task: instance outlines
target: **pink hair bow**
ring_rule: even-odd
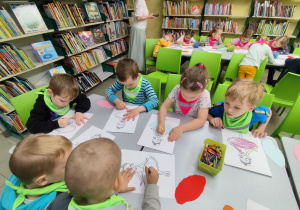
[[[185,76],[181,81],[181,84],[186,78]]]
[[[203,64],[200,64],[199,67],[202,68],[204,67]]]
[[[199,82],[197,82],[197,85],[201,88],[203,88],[203,85]]]

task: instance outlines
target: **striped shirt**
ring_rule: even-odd
[[[154,91],[149,81],[148,81],[144,78],[142,78],[142,82],[140,91],[136,97],[136,99],[130,103],[137,105],[142,105],[149,111],[158,106],[159,100]],[[129,102],[126,97],[124,91],[124,85],[122,84],[117,80],[112,86],[106,89],[106,94],[109,99],[112,103],[118,98],[115,94],[120,90],[122,90],[122,97],[124,102]]]

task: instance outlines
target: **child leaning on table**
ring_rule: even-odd
[[[196,41],[193,37],[194,33],[195,32],[191,29],[187,29],[185,32],[184,36],[182,36],[178,39],[177,40],[175,43],[176,44],[184,45],[182,44],[184,44],[192,46]]]
[[[186,69],[182,75],[180,84],[175,86],[169,95],[162,105],[159,111],[157,131],[162,134],[164,133],[165,129],[165,119],[167,112],[168,108],[170,108],[173,102],[174,106],[174,110],[176,113],[190,116],[196,118],[189,122],[174,128],[172,130],[169,135],[168,140],[171,141],[176,141],[181,137],[182,133],[188,131],[197,129],[203,126],[207,119],[208,111],[211,106],[210,94],[208,90],[206,90],[209,75],[202,63],[199,63],[187,69]]]
[[[202,41],[200,43],[201,46],[212,46],[213,49],[218,49],[224,47],[224,43],[223,43],[221,35],[222,35],[223,31],[224,30],[220,27],[216,26],[211,30],[206,38]]]
[[[262,106],[256,107],[256,104],[262,99],[264,91],[264,87],[260,84],[250,79],[238,79],[233,82],[228,88],[225,94],[225,101],[216,102],[209,111],[208,120],[213,126],[218,127],[223,127],[231,129],[237,131],[245,133],[249,132],[249,130],[252,132],[253,136],[260,138],[266,136],[265,129],[272,115],[272,111],[268,107]],[[253,129],[253,125],[258,122],[258,125],[256,129]]]
[[[174,44],[174,38],[172,34],[169,33],[165,35],[165,38],[163,38],[159,39],[153,51],[153,58],[155,62],[156,62],[158,54],[159,48],[164,47],[168,47]]]
[[[30,116],[26,124],[28,130],[32,133],[48,133],[60,127],[65,127],[70,123],[70,119],[74,118],[77,125],[84,123],[84,119],[89,119],[82,114],[90,109],[90,101],[85,95],[80,93],[79,86],[76,80],[72,75],[66,74],[57,74],[52,77],[49,84],[48,88],[38,93],[39,95],[35,103],[33,108],[30,113]],[[75,115],[72,117],[58,119],[60,120],[52,121],[52,120],[67,113],[72,106],[76,105],[75,106]]]
[[[137,108],[129,110],[126,111],[128,112],[124,115],[126,120],[135,119],[138,114],[145,111],[149,111],[158,106],[159,100],[151,86],[150,82],[143,78],[141,74],[139,73],[139,69],[137,63],[132,59],[128,58],[124,58],[118,62],[116,69],[116,73],[118,80],[110,87],[106,90],[106,94],[109,100],[116,105],[116,108],[120,110],[126,108],[126,104],[123,102],[129,102],[136,105],[140,105]],[[115,95],[119,90],[122,90],[122,95],[123,101],[121,100]]]
[[[248,49],[252,43],[251,44],[250,40],[253,35],[254,31],[250,29],[247,30],[242,34],[240,38],[237,38],[233,40],[229,43],[228,42],[227,47],[234,47],[236,49]]]
[[[57,135],[37,134],[33,134],[18,143],[9,161],[9,167],[13,175],[10,176],[4,188],[0,202],[0,209],[9,210],[36,210],[45,209],[48,204],[57,196],[59,192],[64,192],[68,191],[64,181],[65,168],[66,162],[72,150],[72,144],[69,140],[62,136]]]
[[[126,192],[135,190],[135,187],[128,187],[129,180],[131,180],[135,173],[131,168],[124,170],[120,173],[121,163],[121,151],[117,144],[110,139],[102,138],[98,138],[87,141],[81,144],[73,150],[67,162],[66,167],[65,179],[69,192],[60,194],[47,208],[47,210],[89,209],[93,210],[104,209],[110,209],[131,210],[135,209],[127,203],[124,199],[116,194],[119,192]],[[156,210],[160,209],[159,189],[157,184],[159,177],[158,173],[152,166],[149,168],[145,167],[145,171],[147,182],[142,208],[144,210]]]

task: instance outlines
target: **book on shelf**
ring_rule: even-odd
[[[5,7],[0,7],[0,39],[12,37],[19,36],[23,34],[23,33],[19,28],[8,12],[3,8]]]
[[[25,33],[30,33],[48,30],[48,29],[35,3],[12,3],[14,4],[10,4],[11,8],[22,28]]]
[[[21,133],[22,132],[26,129],[25,125],[24,125],[19,117],[15,111],[6,115],[4,114],[0,114],[0,118],[10,125],[14,127],[17,131],[17,132]]]
[[[105,49],[111,52],[112,56],[115,56],[123,52],[127,51],[127,45],[124,39],[120,39],[118,40],[117,40],[111,43],[107,43],[109,44],[104,45],[104,49]]]
[[[105,63],[108,65],[114,68],[115,69],[116,69],[117,63],[121,60],[128,57],[126,56],[128,55],[123,55],[125,56],[122,56],[118,58],[113,59]]]
[[[277,1],[264,1],[264,3],[261,3],[257,0],[256,0],[254,9],[254,13],[253,16],[256,17],[293,17],[296,9],[296,6],[290,5],[291,6],[285,5],[282,4],[284,3]]]
[[[163,20],[163,22],[162,27],[167,28],[183,28],[198,29],[199,27],[200,21],[199,19],[187,18],[181,18],[173,17],[175,18],[165,17]]]
[[[90,23],[91,22],[98,22],[102,21],[100,13],[98,9],[97,3],[93,2],[89,2],[84,4],[85,6],[86,12]]]
[[[6,113],[10,112],[14,110],[14,108],[10,101],[1,93],[0,94],[0,109],[5,113]]]
[[[168,34],[172,34],[174,38],[175,42],[177,40],[182,36],[184,36],[185,32],[184,30],[163,30],[162,33],[162,37],[165,38],[165,35]]]
[[[219,3],[215,3],[211,4],[207,3],[205,5],[204,14],[207,15],[232,15],[232,11],[233,5],[229,3],[228,4],[224,3],[223,4]]]
[[[82,72],[82,73],[75,76],[75,78],[76,78],[80,88],[84,91],[88,91],[86,90],[96,85],[97,84],[101,83],[101,81],[97,75],[93,72],[91,72],[85,71],[87,72]]]
[[[82,32],[78,32],[79,36],[81,40],[85,45],[89,47],[90,46],[91,46],[95,45],[93,36],[91,31],[80,31]]]
[[[97,44],[101,43],[106,42],[102,27],[103,26],[94,26],[96,27],[91,27],[90,29],[94,38],[94,42]]]
[[[191,8],[191,15],[200,15],[200,5],[192,5]]]
[[[166,15],[189,15],[189,2],[187,1],[174,2],[172,1],[164,1],[163,4],[163,14]]]
[[[106,17],[106,21],[109,20],[113,20],[122,19],[128,17],[127,5],[122,1],[118,1],[116,2],[108,2],[98,3],[98,7],[100,12]]]
[[[0,83],[0,87],[9,97],[13,98],[17,96],[30,91],[36,88],[29,80],[17,77],[14,77],[10,79],[5,81],[1,84]]]
[[[126,0],[126,2],[128,9],[134,9],[135,1],[133,0]]]
[[[35,43],[32,43],[31,46],[32,46],[37,57],[40,62],[44,62],[56,59],[58,58],[58,56],[52,43],[49,39],[48,41],[39,42]]]
[[[123,21],[117,21],[115,22],[109,22],[105,24],[104,25],[104,30],[103,32],[108,35],[109,40],[114,40],[118,38],[123,37],[128,35],[128,23],[127,23]]]
[[[210,20],[202,21],[202,31],[211,31],[214,27],[219,26],[223,29],[223,32],[232,33],[237,33],[238,29],[238,23],[236,21],[230,20],[228,20],[227,18],[224,20],[218,19],[220,20],[214,21]]]
[[[277,22],[276,20],[272,21],[261,20],[260,23],[249,23],[249,29],[253,29],[254,30],[254,34],[274,35],[276,35],[280,36],[285,35],[286,32],[290,24],[290,22],[289,21],[283,22]]]
[[[48,70],[51,76],[53,76],[57,74],[61,74],[66,73],[66,72],[62,66],[58,66],[56,67],[55,67],[51,69]]]

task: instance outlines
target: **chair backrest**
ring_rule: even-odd
[[[300,131],[299,127],[300,121],[300,94],[299,94],[293,106],[285,118],[279,126],[273,133],[271,136],[274,137],[280,138],[280,135],[278,135],[282,132],[293,134],[292,137],[294,137],[294,135],[300,135]]]
[[[145,59],[149,58],[147,57],[152,57],[154,48],[155,48],[155,46],[159,39],[146,39],[145,50]]]
[[[161,102],[160,104],[161,98],[161,81],[160,79],[149,76],[143,75],[144,78],[150,82],[153,89],[159,100],[159,104],[155,109],[159,110],[160,106]]]
[[[195,40],[196,41],[200,42],[199,41],[199,35],[194,35],[193,37]]]
[[[265,70],[266,65],[268,60],[268,57],[266,57],[263,61],[260,66],[257,70],[254,78],[252,79],[255,81],[259,83],[261,80],[263,76],[263,74]]]
[[[41,87],[28,92],[24,93],[23,94],[13,98],[10,100],[21,120],[25,125],[30,115],[30,111],[31,111],[35,103],[38,96],[36,93],[40,91],[41,89],[46,88],[49,86],[47,85]]]
[[[224,41],[224,46],[225,46],[231,42],[231,41],[235,39],[231,38],[225,38]]]
[[[181,50],[166,48],[162,48],[162,46],[159,50],[157,59],[156,64],[156,70],[162,70],[179,74],[180,72],[181,58],[182,52]]]
[[[210,77],[213,81],[213,84],[212,89],[213,91],[217,82],[218,75],[219,73],[221,60],[222,54],[218,53],[207,52],[203,51],[193,51],[192,55],[190,60],[189,67],[201,62],[202,63],[205,65],[206,69],[209,73]]]
[[[200,36],[200,42],[204,40],[207,36]]]
[[[295,54],[300,55],[300,48],[295,48],[293,52],[293,54]]]
[[[225,74],[223,78],[223,83],[227,80],[231,80],[235,78],[237,78],[239,69],[239,65],[244,57],[245,57],[245,54],[234,53],[232,56],[232,57],[226,70]]]
[[[256,40],[257,39],[250,39],[250,42],[254,43]]]
[[[168,78],[165,88],[164,95],[164,101],[165,101],[169,94],[177,84],[180,84],[181,75],[177,74],[170,74],[169,73]]]
[[[273,94],[268,93],[264,93],[264,95],[262,99],[260,100],[256,106],[265,106],[269,108],[271,108],[272,104],[273,104],[274,96]]]

